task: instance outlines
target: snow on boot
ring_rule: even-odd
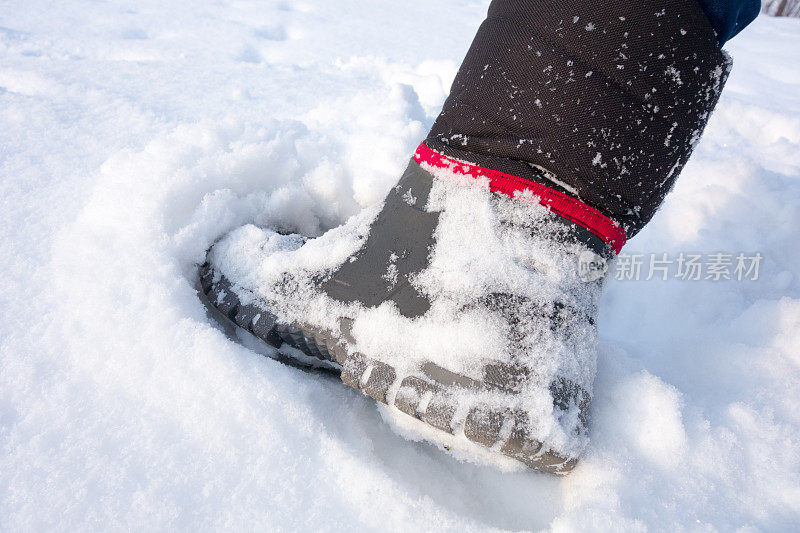
[[[447,158],[422,144],[398,184],[390,192],[383,203],[351,219],[347,224],[309,241],[246,225],[214,244],[201,271],[201,286],[210,303],[239,326],[277,347],[286,342],[311,356],[337,363],[344,383],[427,424],[441,435],[432,439],[470,450],[509,457],[535,468],[551,472],[569,471],[586,443],[586,415],[594,373],[597,341],[596,314],[607,259],[625,239],[622,230],[603,215],[567,196],[537,184]],[[592,218],[596,234],[564,217]]]
[[[597,308],[608,260],[651,219],[691,154],[721,93],[730,66],[703,11],[695,0],[640,2],[629,1],[494,0],[459,70],[443,109],[399,183],[382,203],[312,241],[246,225],[214,244],[201,271],[201,285],[211,304],[237,324],[276,346],[287,343],[310,355],[339,364],[343,382],[421,422],[429,438],[480,455],[507,457],[550,473],[570,470],[587,441],[586,424],[596,360]]]

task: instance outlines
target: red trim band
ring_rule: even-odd
[[[450,158],[433,150],[421,142],[413,157],[418,164],[436,169],[445,169],[455,174],[479,178],[488,178],[490,191],[504,194],[511,197],[517,197],[516,192],[531,191],[540,203],[559,215],[587,229],[610,246],[618,255],[627,240],[626,232],[615,222],[592,207],[568,195],[546,186],[520,177]]]

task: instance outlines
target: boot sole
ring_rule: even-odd
[[[533,469],[554,474],[567,474],[578,462],[543,449],[540,442],[529,437],[523,415],[509,409],[501,410],[477,404],[468,409],[461,407],[450,391],[461,389],[479,390],[483,384],[465,376],[453,373],[432,363],[424,364],[420,374],[399,376],[394,367],[358,353],[350,355],[336,335],[303,324],[280,324],[272,314],[251,304],[242,304],[233,290],[229,281],[214,271],[210,264],[206,263],[199,268],[199,290],[203,302],[230,323],[276,348],[287,344],[333,369],[340,368],[340,379],[347,385],[388,406],[393,407],[435,429],[451,436],[464,435],[469,441],[490,451],[514,459]],[[349,331],[348,324],[342,323],[342,334],[346,337]]]

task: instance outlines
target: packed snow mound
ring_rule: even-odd
[[[623,251],[628,254],[762,254],[758,280],[648,280],[611,280],[600,311],[600,349],[587,455],[564,479],[530,472],[507,473],[462,461],[416,440],[370,400],[322,373],[297,371],[231,341],[209,319],[194,290],[196,266],[214,240],[245,223],[318,235],[381,200],[398,177],[435,116],[488,2],[339,2],[93,3],[81,1],[54,3],[9,1],[0,6],[0,240],[4,245],[0,298],[0,529],[274,529],[611,530],[690,529],[795,531],[800,521],[800,253],[796,234],[800,196],[800,22],[763,17],[729,44],[733,73],[703,139],[660,213]]]

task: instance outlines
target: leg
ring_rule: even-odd
[[[648,222],[675,181],[698,139],[723,87],[729,65],[699,4],[694,0],[643,2],[633,0],[608,2],[578,1],[494,0],[454,82],[451,94],[424,144],[441,153],[532,180],[580,199],[620,224],[630,238]]]

